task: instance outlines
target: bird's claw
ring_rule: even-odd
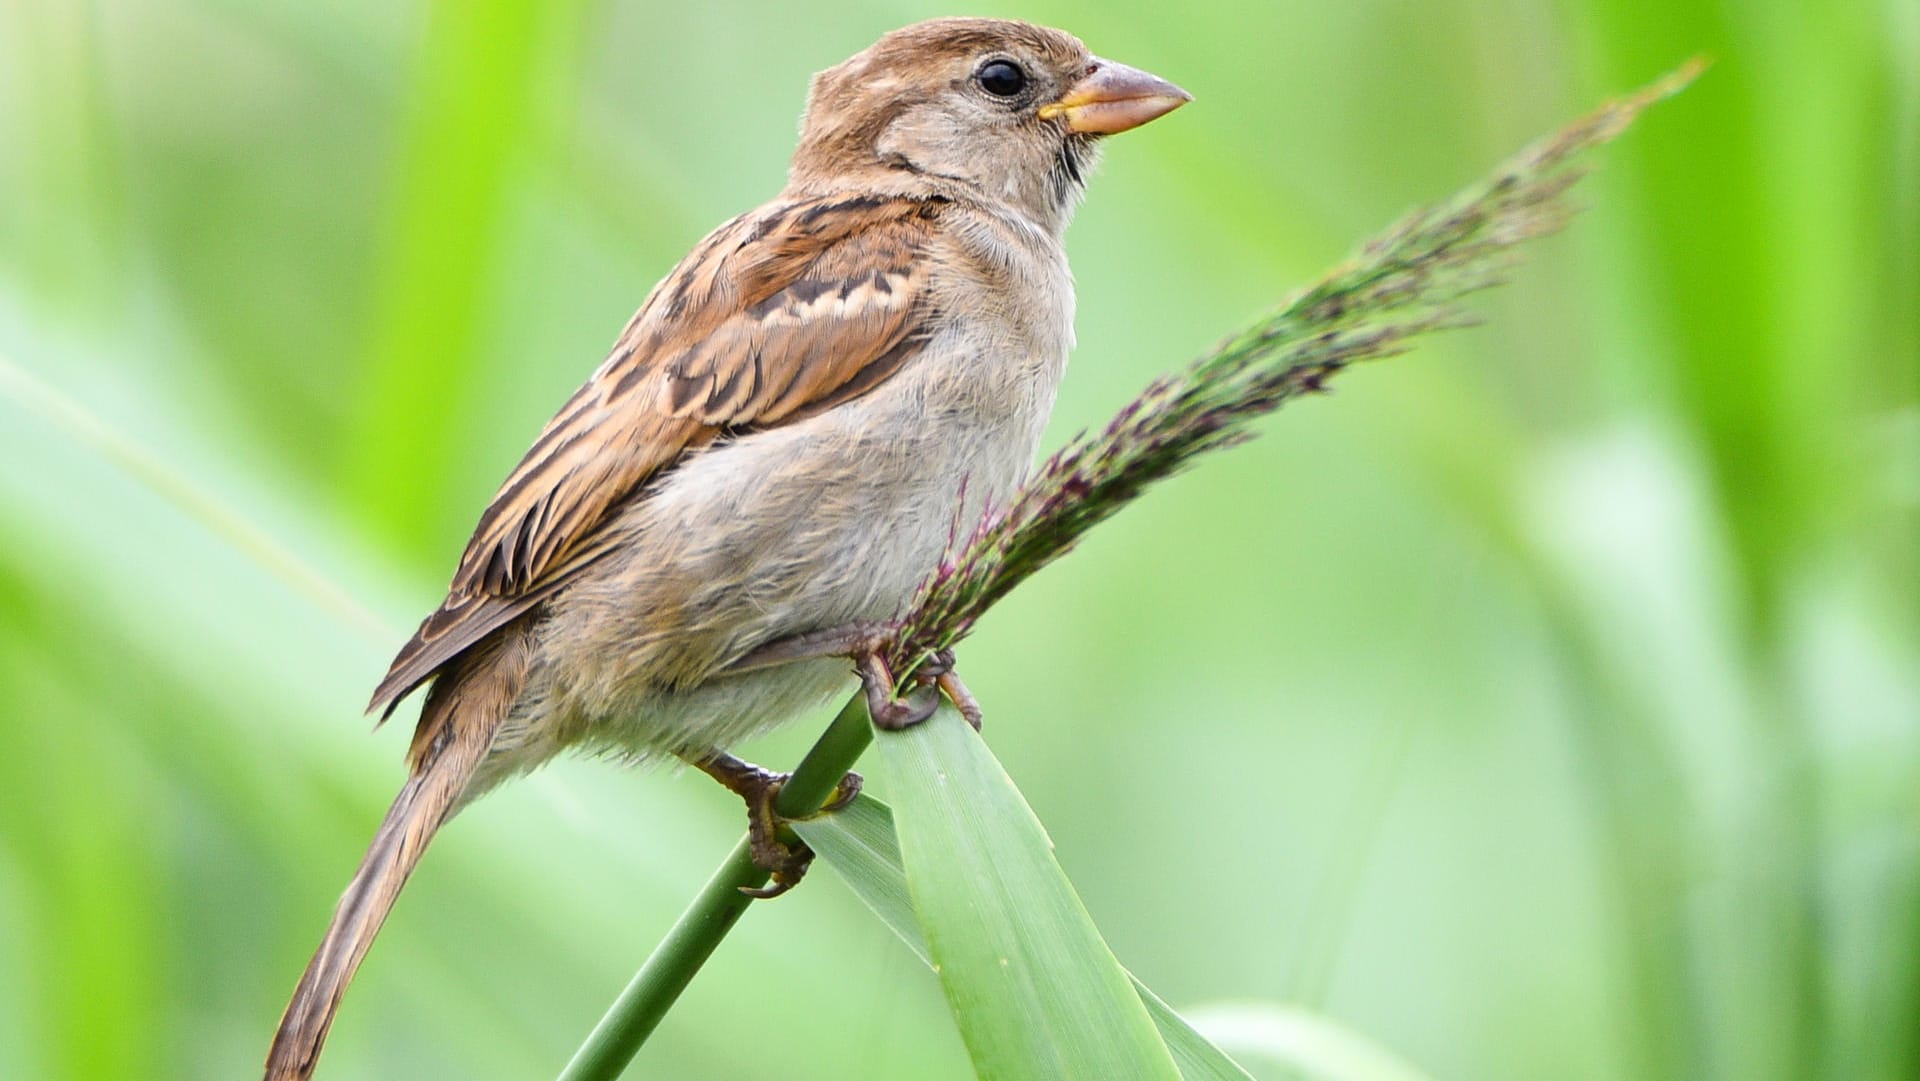
[[[951,647],[929,653],[911,672],[912,689],[903,697],[884,656],[900,635],[899,623],[864,621],[804,633],[760,645],[725,668],[726,674],[740,674],[779,665],[831,656],[852,657],[864,687],[869,713],[875,725],[886,730],[902,730],[926,720],[937,707],[939,693],[944,693],[977,731],[982,725],[982,709],[954,671],[955,658]],[[931,684],[939,689],[933,694],[917,693]]]
[[[769,899],[784,894],[803,879],[814,857],[812,849],[797,838],[790,842],[780,837],[782,821],[773,808],[773,803],[787,779],[787,775],[772,775],[768,782],[748,799],[749,835],[749,851],[756,866],[770,874],[768,884],[758,887],[739,887],[741,893],[759,899]]]
[[[953,670],[955,658],[949,647],[930,654],[912,673],[915,688],[902,697],[885,661],[877,650],[867,652],[856,658],[856,669],[862,681],[871,718],[876,726],[889,731],[901,730],[923,722],[937,709],[940,694],[944,692],[976,732],[981,728],[982,714],[978,702]],[[933,693],[921,693],[931,687]]]
[[[745,800],[749,822],[749,851],[755,865],[769,873],[769,884],[759,887],[740,887],[741,893],[761,899],[779,896],[798,884],[804,877],[814,857],[813,851],[786,826],[792,821],[807,820],[844,809],[858,797],[864,783],[859,773],[847,772],[838,783],[832,798],[814,812],[791,819],[779,815],[774,803],[791,774],[775,773],[721,752],[697,763],[698,767]]]
[[[944,692],[971,727],[977,732],[981,730],[983,722],[983,713],[979,703],[961,680],[956,672],[949,670],[937,676],[935,681],[940,691]]]

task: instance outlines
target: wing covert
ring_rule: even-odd
[[[654,291],[620,336],[607,360],[550,421],[486,508],[456,570],[447,599],[400,652],[369,707],[386,710],[480,638],[535,605],[597,557],[589,539],[611,511],[688,452],[730,434],[795,421],[863,394],[889,377],[919,350],[935,314],[929,299],[930,247],[941,202],[839,195],[778,204],[728,223],[706,238]]]

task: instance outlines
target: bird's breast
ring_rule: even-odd
[[[688,456],[619,513],[609,527],[620,540],[615,552],[553,602],[542,635],[554,709],[584,719],[630,714],[652,720],[620,729],[627,744],[692,742],[695,730],[715,736],[712,746],[775,718],[721,706],[721,688],[693,693],[730,660],[763,643],[811,630],[899,616],[955,537],[965,538],[989,506],[1003,506],[1031,467],[1071,346],[1072,295],[1063,260],[1033,263],[1008,276],[965,274],[937,282],[934,311],[921,352],[869,392],[803,420],[726,439]]]

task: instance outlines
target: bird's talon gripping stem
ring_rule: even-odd
[[[805,633],[763,644],[727,666],[724,674],[737,675],[786,664],[829,657],[852,657],[864,688],[870,715],[875,725],[886,730],[901,730],[926,720],[937,708],[939,693],[944,693],[977,731],[983,722],[979,704],[954,671],[955,658],[951,647],[928,654],[911,673],[912,688],[904,696],[884,658],[901,629],[897,623],[867,621]],[[938,688],[933,694],[919,693],[928,686]]]
[[[982,728],[983,716],[979,703],[960,679],[955,669],[956,660],[952,647],[947,647],[929,654],[914,671],[913,676],[916,681],[934,684],[951,701],[962,715],[977,732]]]
[[[897,697],[898,688],[884,659],[878,651],[869,651],[856,657],[856,669],[862,681],[871,721],[882,730],[898,731],[920,723],[932,715],[938,704],[938,695],[910,695],[906,698]]]
[[[954,671],[949,670],[937,676],[935,682],[939,689],[946,694],[964,718],[976,732],[981,730],[983,722],[983,714],[979,703]]]
[[[913,671],[912,679],[918,686],[906,696],[899,696],[897,686],[887,665],[877,650],[856,657],[856,669],[863,683],[871,716],[876,726],[886,730],[901,730],[926,720],[937,708],[939,696],[944,693],[974,729],[979,731],[984,720],[980,705],[954,670],[955,658],[950,648],[933,652]],[[935,688],[933,694],[919,694],[920,689]]]
[[[864,782],[861,774],[849,770],[839,781],[832,798],[816,811],[799,820],[810,820],[846,809],[856,800],[862,791]]]
[[[770,874],[769,884],[759,887],[739,887],[742,893],[760,899],[769,899],[785,893],[804,878],[814,856],[812,850],[801,841],[789,843],[780,837],[781,821],[774,810],[773,803],[786,779],[783,775],[772,775],[769,781],[748,800],[749,849],[755,864]]]
[[[774,803],[790,775],[772,772],[723,753],[692,763],[745,801],[749,820],[748,846],[755,865],[769,873],[769,884],[759,887],[740,887],[742,894],[761,899],[779,896],[798,884],[804,877],[815,855],[811,848],[785,828],[790,821],[777,813]],[[801,821],[837,811],[852,803],[862,788],[862,779],[858,773],[849,772],[842,777],[831,800],[814,812],[800,817]]]

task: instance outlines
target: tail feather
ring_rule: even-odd
[[[450,815],[478,760],[458,762],[458,755],[443,755],[433,766],[410,777],[390,808],[357,872],[340,899],[323,940],[303,974],[283,1016],[268,1055],[265,1074],[267,1081],[302,1081],[310,1077],[344,992],[404,885],[437,830]]]
[[[532,642],[524,617],[475,647],[439,675],[430,691],[408,756],[412,772],[382,822],[367,853],[337,905],[325,936],[302,976],[275,1035],[266,1064],[265,1081],[304,1081],[311,1076],[342,996],[408,878],[437,831],[471,794],[468,790],[524,683],[532,658]]]

